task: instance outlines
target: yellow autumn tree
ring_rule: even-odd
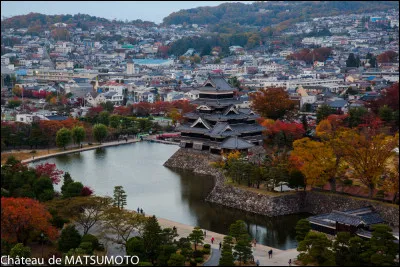
[[[382,187],[385,191],[393,194],[393,197],[392,202],[395,203],[397,196],[399,192],[399,158],[397,154],[390,163],[389,163],[387,172],[383,181]]]
[[[303,139],[296,140],[293,144],[293,148],[294,148],[291,154],[291,159],[297,161],[300,170],[304,175],[306,179],[306,184],[314,186],[323,186],[334,177],[337,171],[335,155],[331,147],[323,142],[314,141],[308,138],[301,138]],[[335,188],[331,186],[332,189]]]
[[[395,155],[394,148],[398,147],[399,139],[398,133],[394,136],[389,136],[382,134],[370,135],[353,130],[348,130],[346,131],[342,131],[339,137],[341,141],[342,146],[341,146],[344,158],[352,170],[352,178],[358,180],[369,189],[369,197],[372,198],[374,189],[376,188],[380,179],[388,169],[388,160]]]

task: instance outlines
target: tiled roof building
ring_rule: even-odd
[[[222,76],[210,76],[206,82],[200,87],[196,89],[199,90],[199,98],[191,102],[197,105],[196,111],[185,114],[184,116],[187,122],[176,128],[181,132],[181,141],[180,146],[182,147],[208,151],[212,153],[219,153],[223,150],[241,150],[245,151],[257,145],[261,145],[263,139],[262,132],[265,128],[256,123],[258,116],[248,109],[239,109],[235,106],[243,102],[234,96],[235,89],[230,86]]]

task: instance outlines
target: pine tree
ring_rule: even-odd
[[[219,266],[234,266],[234,258],[232,253],[233,239],[231,236],[225,236],[223,242],[222,246],[221,257],[219,262]]]
[[[204,235],[203,232],[200,227],[195,227],[192,232],[188,237],[189,240],[194,243],[195,249],[196,251],[197,249],[197,244],[202,244],[204,239]]]
[[[234,251],[234,256],[238,258],[239,262],[247,263],[247,261],[251,258],[252,254],[252,246],[250,241],[250,237],[247,233],[245,234],[240,235],[234,248],[235,252]]]
[[[123,209],[123,208],[127,203],[126,199],[127,197],[127,196],[122,186],[115,186],[114,191],[114,206],[119,207],[117,208]]]
[[[148,220],[145,225],[143,233],[143,239],[145,254],[148,259],[150,259],[153,265],[155,260],[159,254],[161,241],[162,241],[162,231],[160,226],[155,216],[151,216]]]

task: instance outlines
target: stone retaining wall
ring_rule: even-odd
[[[285,215],[303,212],[307,212],[313,214],[318,214],[327,213],[336,210],[342,211],[351,209],[355,209],[371,205],[378,211],[382,218],[393,226],[399,227],[399,206],[366,199],[352,197],[326,192],[306,191],[308,192],[287,193],[277,196],[264,195],[249,191],[225,184],[225,179],[223,173],[219,170],[211,166],[209,162],[214,162],[221,158],[217,155],[212,155],[207,152],[193,150],[193,149],[180,148],[173,156],[163,164],[167,167],[184,169],[193,171],[194,173],[211,175],[215,177],[215,186],[206,199],[207,201],[263,215],[270,216]]]

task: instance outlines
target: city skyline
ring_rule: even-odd
[[[230,2],[252,3],[254,1],[187,1],[183,2],[177,1],[156,1],[152,2],[146,1],[134,1],[136,2],[116,1],[95,2],[89,1],[68,1],[64,2],[52,1],[20,1],[16,2],[12,1],[1,1],[1,17],[9,17],[28,14],[31,12],[40,13],[48,15],[52,15],[69,14],[73,15],[78,13],[110,19],[125,20],[134,20],[138,19],[160,23],[162,22],[163,18],[174,12],[184,9],[188,9],[203,6],[217,6],[223,3]]]

